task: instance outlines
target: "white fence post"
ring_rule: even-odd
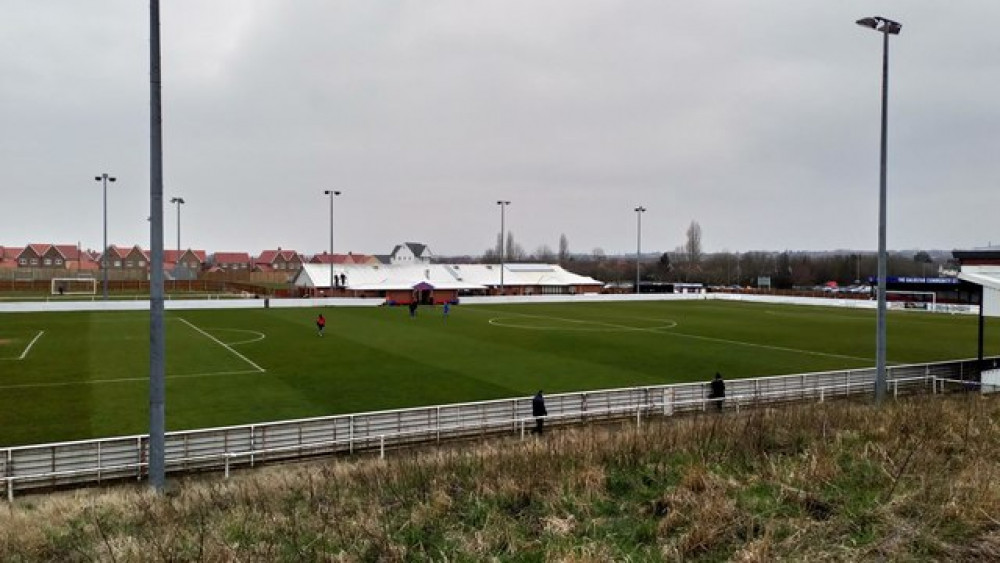
[[[137,473],[136,477],[137,481],[141,481],[142,475],[142,466],[144,462],[145,457],[145,453],[143,447],[142,440],[141,436],[137,438],[137,463]]]
[[[384,434],[380,436],[380,459],[384,460],[385,458],[385,438]]]
[[[9,503],[13,503],[14,495],[13,489],[14,485],[14,477],[9,477],[5,478],[6,482],[8,501]]]
[[[354,451],[354,417],[353,415],[349,417],[349,454],[353,455]]]
[[[230,476],[230,454],[227,452],[224,456],[224,476],[227,480]]]

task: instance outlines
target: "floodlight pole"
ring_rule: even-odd
[[[341,195],[341,191],[331,190],[324,190],[324,194],[329,196],[329,215],[330,219],[329,238],[329,267],[330,295],[332,296],[334,284],[333,239],[333,232],[334,234],[333,223],[334,197]]]
[[[641,216],[647,209],[640,205],[634,209],[637,216],[637,241],[636,264],[636,285],[635,292],[636,294],[640,293],[640,267],[641,245]]]
[[[116,178],[111,176],[107,173],[103,173],[99,176],[96,176],[94,180],[103,182],[103,247],[101,255],[102,259],[102,276],[103,300],[108,301],[108,267],[106,254],[108,249],[107,240],[107,182],[116,182]]]
[[[158,493],[164,492],[166,486],[165,467],[165,347],[164,314],[163,230],[163,186],[160,42],[159,0],[150,0],[150,211],[150,245],[151,249],[150,274],[150,364],[149,409],[150,422],[149,437],[149,478],[151,487]]]
[[[887,266],[886,237],[887,164],[887,112],[889,35],[899,35],[902,24],[877,16],[870,18],[864,18],[855,22],[859,25],[873,29],[883,34],[881,110],[880,175],[877,285],[877,317],[875,403],[881,404],[886,396],[887,388],[886,359],[886,288]]]
[[[186,203],[184,199],[180,197],[173,197],[170,201],[171,203],[176,204],[177,214],[177,250],[178,254],[177,259],[180,260],[181,244],[181,205]]]
[[[500,264],[500,295],[504,295],[504,265],[506,249],[505,246],[505,226],[504,222],[505,218],[505,207],[512,202],[504,200],[501,200],[496,203],[500,206],[501,212],[501,241]]]

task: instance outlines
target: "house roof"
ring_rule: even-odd
[[[243,252],[217,252],[213,254],[213,261],[216,263],[250,263],[251,259],[249,253]]]
[[[286,262],[292,261],[296,258],[302,261],[301,255],[297,252],[293,250],[284,250],[279,248],[275,250],[268,250],[262,251],[260,255],[256,258],[255,263],[261,263],[270,264],[276,261],[279,257]]]
[[[410,242],[405,242],[406,245],[411,251],[415,256],[421,256],[427,248],[425,244]]]
[[[349,253],[345,254],[332,254],[324,253],[314,255],[309,261],[310,263],[327,264],[333,263],[334,264],[367,264],[377,260],[373,256],[362,254]]]
[[[194,250],[189,249],[185,250],[164,250],[163,261],[175,263],[182,257],[189,252],[193,253],[199,261],[203,263],[205,262],[206,254],[204,250]]]
[[[0,246],[0,261],[5,260],[16,260],[19,255],[24,251],[24,247],[4,247]]]

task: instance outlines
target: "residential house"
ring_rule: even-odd
[[[148,280],[149,258],[148,252],[141,249],[138,245],[128,248],[110,245],[101,261],[105,264],[108,271],[108,277],[112,279],[139,280]]]
[[[414,264],[423,264],[430,263],[433,255],[427,245],[411,242],[396,245],[390,255],[389,264],[399,264],[403,265]]]
[[[215,252],[209,259],[209,267],[211,271],[240,272],[248,272],[252,270],[253,262],[249,254],[245,252]]]
[[[174,280],[190,280],[197,279],[206,261],[206,252],[203,250],[196,250],[188,249],[183,251],[173,250],[164,250],[164,254],[163,258],[164,264],[164,271],[169,273]]]
[[[277,250],[264,250],[254,261],[254,271],[269,272],[286,273],[293,276],[301,267],[304,262],[303,257],[297,252],[293,250],[284,250],[279,247]]]

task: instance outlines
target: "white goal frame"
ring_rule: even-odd
[[[892,308],[906,308],[905,303],[911,303],[909,302],[894,302],[888,301],[888,295],[929,295],[930,299],[929,303],[926,301],[920,301],[920,303],[927,303],[930,305],[926,310],[933,312],[937,312],[936,292],[930,291],[920,291],[898,290],[886,290],[887,304],[894,303],[901,303],[905,304],[901,307],[897,306]]]
[[[59,288],[63,287],[62,295],[96,295],[97,291],[97,282],[96,278],[90,277],[78,277],[76,278],[52,278],[50,290],[52,295],[60,295]]]

